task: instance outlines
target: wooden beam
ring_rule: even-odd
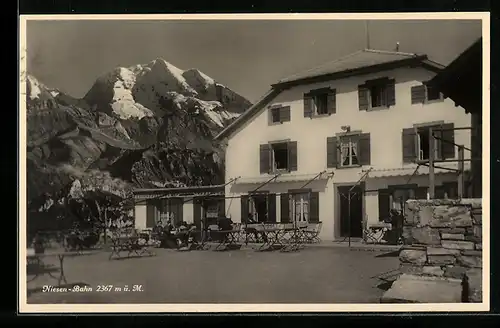
[[[458,149],[458,160],[459,160],[458,164],[459,168],[458,183],[458,195],[459,199],[463,199],[464,181],[464,150],[463,146],[459,146]]]
[[[430,199],[434,199],[435,193],[435,182],[434,167],[435,146],[434,148],[435,139],[433,137],[433,129],[431,126],[429,129],[429,197]]]

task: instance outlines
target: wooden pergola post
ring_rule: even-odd
[[[434,167],[435,145],[435,140],[433,134],[433,130],[431,126],[429,129],[429,199],[434,199],[435,195],[435,182]]]
[[[461,144],[459,147],[458,145],[458,195],[459,199],[463,199],[464,187],[464,148]]]

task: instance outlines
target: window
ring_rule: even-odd
[[[272,108],[271,110],[271,114],[272,122],[275,123],[279,123],[280,121],[280,113],[279,108]]]
[[[165,199],[160,199],[158,206],[158,214],[155,221],[157,222],[161,220],[164,225],[170,220],[175,224],[182,222],[183,218],[182,217],[182,199],[172,198]]]
[[[297,222],[309,222],[309,193],[293,193],[290,204],[291,208],[290,209],[290,213],[292,213],[292,218]]]
[[[297,141],[285,141],[283,142],[273,142],[260,145],[260,174],[273,174],[277,172],[290,171],[297,171]]]
[[[278,143],[276,144],[272,144],[271,148],[272,150],[272,162],[274,171],[279,170],[288,170],[288,162],[289,164],[288,155],[288,144],[286,143]]]
[[[270,107],[270,124],[274,124],[286,122],[290,121],[290,106],[283,106],[275,105]]]
[[[333,114],[336,112],[336,90],[328,88],[323,88],[321,89],[312,90],[308,93],[304,94],[304,117],[308,117],[311,118],[317,116],[321,116]]]
[[[315,114],[318,115],[325,115],[329,113],[328,108],[328,95],[327,93],[323,93],[321,94],[315,95],[313,99],[314,99]]]
[[[414,163],[417,161],[425,161],[429,160],[430,151],[429,138],[431,138],[428,130],[432,127],[434,136],[433,140],[434,148],[434,158],[439,160],[455,158],[455,148],[454,136],[455,132],[453,123],[431,123],[420,124],[416,127],[403,129],[402,134],[403,134],[402,143],[403,163]]]
[[[439,90],[434,87],[430,86],[425,83],[415,86],[411,88],[411,100],[412,104],[416,104],[437,101],[443,100],[444,99],[442,94]]]
[[[430,145],[429,141],[430,135],[429,133],[430,127],[417,128],[417,160],[428,160],[430,153],[430,148],[429,150]],[[434,156],[435,160],[440,158],[440,152],[439,143],[440,145],[439,139],[433,138],[434,148]],[[439,131],[435,131],[433,135],[439,136]]]
[[[326,147],[327,149],[327,168],[331,168],[348,167],[364,165],[370,165],[371,159],[371,148],[370,133],[363,133],[361,131],[348,134],[350,135],[341,134],[337,137],[327,137]]]
[[[398,185],[388,186],[387,189],[379,189],[378,192],[379,221],[384,221],[389,220],[390,216],[390,210],[393,209],[400,211],[403,213],[405,212],[406,201],[410,199],[426,199],[427,191],[427,187],[420,187],[415,184],[410,184],[406,185]]]
[[[341,137],[340,149],[341,161],[340,163],[342,167],[349,166],[354,166],[359,165],[358,154],[358,142],[352,137]]]
[[[437,89],[433,87],[428,86],[426,87],[427,93],[427,100],[430,101],[437,100],[441,100],[442,98],[442,94]]]
[[[378,79],[372,80],[366,82],[365,84],[358,87],[359,103],[359,110],[366,110],[380,108],[386,108],[395,105],[395,80],[387,78],[382,78]]]
[[[374,85],[369,88],[370,102],[371,109],[372,108],[387,106],[387,99],[386,95],[387,85],[381,84],[377,84],[379,85]]]
[[[270,194],[266,192],[257,192],[241,198],[242,222],[251,223],[255,223],[257,222],[262,223],[269,222],[271,223],[276,222],[276,194]]]
[[[411,188],[395,188],[397,189],[393,189],[392,193],[391,202],[391,209],[395,209],[400,211],[404,211],[405,207],[406,201],[410,199],[415,199],[415,190]]]

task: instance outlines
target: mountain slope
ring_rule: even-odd
[[[28,196],[32,199],[44,194],[51,194],[67,185],[77,177],[73,173],[99,170],[110,172],[113,177],[121,179],[132,186],[143,187],[210,184],[223,182],[223,147],[213,141],[213,136],[251,105],[247,100],[196,69],[183,71],[162,59],[157,59],[147,64],[116,68],[98,78],[83,99],[77,99],[42,84],[35,77],[28,75],[27,86]]]

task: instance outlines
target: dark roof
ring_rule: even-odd
[[[431,80],[428,85],[435,87],[447,97],[451,98],[457,105],[461,106],[468,112],[480,112],[482,108],[482,38],[479,38],[476,42],[471,45],[444,69]]]
[[[379,65],[404,60],[417,58],[421,57],[423,60],[427,60],[426,55],[420,55],[412,53],[397,52],[368,49],[363,49],[332,61],[316,67],[280,80],[277,84],[281,84],[289,82],[301,80],[322,75],[331,74]],[[440,69],[445,68],[439,64],[429,61],[429,65],[435,65]]]
[[[368,74],[373,72],[385,70],[412,65],[419,65],[435,72],[440,71],[445,67],[428,59],[425,54],[416,54],[400,52],[385,51],[369,49],[363,49],[325,64],[319,66],[283,79],[272,85],[270,90],[256,103],[248,109],[234,121],[217,135],[214,139],[221,139],[231,133],[247,121],[257,113],[279,94],[285,89],[298,85],[315,83],[345,78],[350,76]]]

